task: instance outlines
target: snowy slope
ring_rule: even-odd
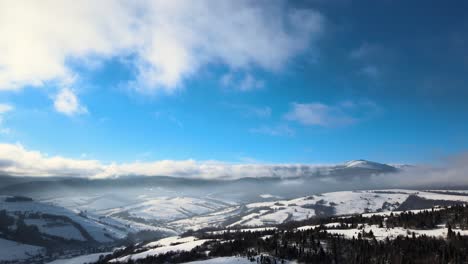
[[[220,257],[216,258],[191,262],[187,262],[184,264],[247,264],[258,263],[256,262],[252,262],[248,259],[245,257]],[[279,260],[277,260],[277,263],[280,263],[291,264],[296,262],[286,261],[282,262]],[[254,256],[255,259],[260,256]]]
[[[350,239],[354,236],[356,239],[359,233],[372,231],[374,235],[377,240],[383,240],[387,238],[394,239],[399,236],[404,236],[411,235],[414,233],[416,237],[425,235],[426,236],[443,238],[447,237],[447,228],[441,228],[424,230],[416,229],[409,229],[400,227],[388,228],[380,228],[376,225],[364,225],[362,229],[328,229],[327,231],[328,233],[342,235],[346,238]],[[463,230],[454,228],[453,230],[455,233],[459,233],[464,236],[468,235],[468,230]]]
[[[204,215],[174,221],[167,223],[169,227],[180,232],[183,232],[189,230],[195,230],[212,227],[224,227],[226,223],[232,219],[236,219],[244,214],[245,206],[234,206],[232,207],[215,212]]]
[[[5,210],[8,214],[17,218],[20,214],[24,216],[24,220],[27,225],[34,225],[38,227],[41,233],[61,237],[65,239],[73,239],[86,242],[88,234],[94,240],[100,242],[111,242],[115,240],[124,238],[130,233],[142,230],[151,230],[172,233],[174,231],[161,228],[126,222],[127,221],[91,214],[80,214],[65,208],[46,203],[33,201],[17,202],[5,202],[6,197],[0,197],[0,210]],[[80,226],[83,230],[79,230]]]
[[[107,215],[117,215],[128,214],[128,216],[153,221],[170,221],[190,217],[215,211],[226,207],[226,203],[212,200],[188,197],[155,197],[140,203],[113,209],[102,212]]]
[[[0,238],[0,262],[6,261],[21,260],[25,260],[37,255],[41,255],[45,250],[44,248],[36,246],[18,243],[8,240]]]
[[[364,160],[351,160],[353,161],[349,161],[344,164],[344,167],[349,168],[360,168],[376,170],[382,170],[384,171],[390,168],[392,166],[384,164],[370,161]]]
[[[60,259],[47,263],[50,264],[77,264],[92,263],[98,261],[100,256],[104,256],[113,253],[111,252],[106,252],[102,253],[98,253],[86,255],[84,255],[72,258],[64,259]]]
[[[391,211],[396,209],[407,200],[409,196],[422,198],[428,200],[434,200],[464,202],[468,202],[468,196],[422,191],[393,189],[387,190],[349,191],[333,192],[287,200],[252,203],[240,206],[235,206],[212,213],[171,222],[167,225],[177,230],[199,229],[209,227],[264,226],[271,226],[294,220],[304,220],[316,216],[360,214],[374,212]],[[354,166],[358,164],[350,164]]]
[[[252,264],[252,262],[248,259],[244,257],[218,257],[220,258],[216,258],[205,260],[195,261],[191,262],[187,262],[184,264]]]
[[[26,225],[32,225],[37,226],[41,233],[53,236],[61,237],[66,239],[73,240],[86,241],[86,238],[82,234],[79,229],[78,229],[69,222],[58,219],[59,220],[43,219],[26,219],[25,221]]]
[[[165,239],[148,244],[144,247],[154,246],[156,248],[149,249],[145,251],[138,253],[125,256],[109,261],[112,262],[126,262],[130,260],[144,259],[149,256],[154,256],[159,254],[163,254],[171,251],[175,252],[180,251],[189,251],[196,247],[201,245],[211,240],[205,239],[198,239],[194,237],[183,238],[177,237],[164,238]]]

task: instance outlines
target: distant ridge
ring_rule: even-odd
[[[389,170],[396,170],[396,168],[390,165],[385,164],[376,162],[361,159],[357,160],[352,160],[345,163],[344,166],[347,168],[358,168],[376,170],[388,171]]]

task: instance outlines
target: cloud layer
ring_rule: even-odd
[[[292,57],[307,48],[311,42],[318,38],[323,28],[323,16],[314,10],[297,10],[289,7],[281,1],[214,1],[210,0],[190,1],[179,0],[171,1],[127,1],[123,0],[83,1],[59,0],[33,1],[0,1],[0,86],[0,90],[17,89],[30,85],[38,87],[50,82],[58,84],[73,82],[80,75],[71,65],[92,65],[114,57],[122,57],[130,60],[135,72],[133,87],[141,92],[160,90],[170,92],[181,86],[185,80],[209,63],[221,63],[235,70],[241,69],[248,70],[253,67],[260,67],[267,70],[279,70]],[[249,74],[241,88],[245,90],[259,85]]]
[[[18,144],[0,144],[0,174],[16,176],[58,176],[102,178],[137,175],[142,176],[168,176],[190,178],[213,179],[237,179],[247,177],[257,178],[266,177],[276,177],[284,179],[289,179],[299,177],[314,177],[322,183],[329,181],[330,184],[342,182],[343,180],[352,182],[361,188],[418,187],[439,186],[451,187],[468,185],[466,174],[468,170],[468,155],[465,153],[446,160],[443,166],[438,167],[428,166],[410,166],[397,173],[371,176],[363,178],[358,175],[348,175],[344,177],[337,175],[328,175],[328,169],[330,165],[308,164],[235,164],[216,161],[176,160],[164,160],[149,162],[114,163],[104,164],[97,160],[73,159],[57,156],[50,157],[38,151],[31,151]]]
[[[329,105],[317,102],[311,103],[292,103],[290,111],[284,115],[286,120],[295,121],[306,126],[317,126],[330,127],[350,125],[373,116],[380,111],[380,108],[374,103],[370,101],[365,100],[361,101],[347,101],[334,105]]]
[[[233,179],[245,177],[299,177],[312,173],[318,167],[314,165],[288,164],[236,164],[213,161],[207,161],[183,160],[179,161],[171,160],[165,160],[150,162],[113,163],[109,164],[104,164],[96,160],[72,159],[56,156],[50,157],[38,151],[27,150],[23,146],[16,144],[0,144],[0,174],[19,176],[70,176],[79,177],[102,178],[130,175],[155,176],[167,176],[210,179],[219,178]]]

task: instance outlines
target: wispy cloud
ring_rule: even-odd
[[[165,119],[174,124],[180,128],[184,128],[184,126],[183,122],[178,119],[177,117],[170,113],[166,112],[159,111],[154,113],[154,117],[157,119]]]
[[[232,73],[228,73],[224,75],[222,75],[220,80],[222,85],[227,88],[232,88],[232,89],[244,92],[256,90],[259,90],[265,87],[265,82],[261,80],[255,79],[252,75],[248,73],[243,76],[237,77]]]
[[[12,133],[12,131],[11,129],[7,127],[3,127],[3,123],[4,117],[5,114],[14,110],[14,107],[10,104],[4,103],[0,103],[0,133],[6,135],[8,135]]]
[[[74,62],[86,65],[94,65],[113,57],[130,57],[136,73],[134,77],[133,87],[141,92],[162,91],[171,92],[183,85],[184,81],[194,75],[204,66],[212,63],[224,65],[231,69],[246,70],[255,67],[275,71],[281,69],[288,60],[304,50],[320,36],[324,26],[324,18],[319,12],[312,10],[299,10],[288,6],[282,1],[255,2],[242,0],[238,1],[211,1],[207,0],[193,1],[166,1],[162,0],[150,1],[125,1],[111,0],[95,2],[91,1],[52,0],[43,2],[13,1],[0,3],[0,16],[2,20],[0,27],[0,49],[0,89],[19,89],[27,85],[42,86],[47,83],[79,78],[80,73],[67,63],[71,58]],[[245,91],[262,85],[247,74],[238,88]]]
[[[400,172],[395,174],[389,175],[389,177],[374,177],[370,180],[380,183],[382,185],[397,187],[401,186],[420,187],[430,188],[431,186],[444,187],[466,186],[468,183],[468,177],[466,177],[466,173],[468,170],[468,152],[462,152],[439,161],[437,167],[430,165],[425,165],[411,166]]]
[[[249,117],[265,118],[269,118],[271,116],[272,110],[270,107],[266,106],[257,106],[245,104],[226,103],[222,105],[224,105],[227,107],[239,112],[240,113],[244,116]]]
[[[374,56],[383,49],[379,46],[374,44],[370,44],[366,42],[364,42],[358,47],[350,52],[350,58],[358,60],[370,59],[369,58]]]
[[[237,76],[233,73],[228,73],[221,76],[220,81],[223,86],[224,87],[231,88],[235,90],[244,91],[242,92],[257,90],[264,88],[264,81],[254,78],[251,74],[247,73],[242,76]]]
[[[278,125],[263,125],[249,130],[251,133],[262,134],[273,136],[293,136],[295,133],[294,129],[285,124],[282,124]]]
[[[294,121],[298,122],[304,125],[327,126],[344,125],[348,125],[356,122],[356,119],[346,113],[339,107],[326,105],[321,103],[311,103],[305,104],[297,103],[293,103],[291,111],[286,114],[285,117],[287,120]]]
[[[325,127],[344,126],[353,124],[370,117],[374,115],[378,112],[380,112],[380,108],[374,103],[365,99],[364,101],[345,101],[335,105],[329,105],[317,102],[309,103],[292,103],[290,111],[284,115],[285,120],[294,121],[307,126],[320,126]]]
[[[350,52],[350,58],[359,64],[359,68],[357,72],[360,75],[375,79],[382,75],[382,61],[387,61],[388,57],[391,52],[386,48],[381,45],[373,44],[365,42],[358,47]]]
[[[66,88],[62,88],[55,97],[54,100],[54,107],[57,112],[70,116],[81,114],[85,114],[89,112],[88,111],[86,107],[80,104],[78,97],[76,95],[73,90]]]
[[[12,111],[15,108],[12,105],[3,103],[0,103],[0,114],[4,114],[4,113]]]
[[[367,65],[363,67],[362,67],[359,72],[361,74],[371,78],[375,78],[379,77],[380,73],[380,71],[376,66],[372,65]]]

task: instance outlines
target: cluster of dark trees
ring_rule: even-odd
[[[464,263],[468,263],[468,239],[460,236],[456,235],[447,240],[438,238],[409,236],[405,237],[399,237],[393,240],[376,241],[376,239],[360,237],[351,239],[347,239],[321,231],[312,230],[294,232],[274,231],[270,238],[261,239],[261,232],[240,232],[232,234],[231,240],[211,242],[196,248],[188,252],[170,252],[137,260],[130,260],[126,263],[144,264],[149,263],[179,263],[216,257],[229,256],[243,256],[256,263],[281,263],[285,260],[296,260],[302,263],[348,263],[352,264],[377,263]],[[106,263],[120,254],[115,254],[101,258],[98,264]],[[267,253],[275,258],[266,257],[259,262],[257,255]],[[210,251],[208,255],[204,252]]]
[[[449,207],[436,208],[414,212],[408,211],[397,214],[383,215],[375,214],[371,216],[354,215],[346,217],[330,217],[314,218],[302,221],[291,222],[280,225],[278,228],[286,230],[305,225],[324,225],[328,223],[341,223],[333,227],[327,227],[327,229],[338,228],[336,229],[357,228],[362,224],[377,225],[381,227],[386,227],[390,228],[399,227],[415,229],[433,229],[442,224],[447,226],[450,225],[454,228],[468,229],[468,209],[467,205],[457,204]]]
[[[403,227],[421,229],[432,229],[443,223],[449,232],[446,238],[422,236],[417,237],[414,233],[392,239],[377,240],[371,232],[363,232],[351,239],[346,239],[341,236],[328,233],[324,228],[301,230],[291,228],[291,224],[279,226],[277,230],[268,230],[257,232],[226,231],[222,233],[210,232],[200,232],[190,233],[204,239],[211,239],[211,241],[188,252],[171,252],[135,261],[131,260],[127,263],[177,263],[226,256],[243,256],[249,259],[254,263],[280,263],[284,260],[296,260],[302,263],[348,263],[355,264],[374,263],[378,264],[382,263],[468,263],[468,237],[461,236],[458,232],[453,231],[454,227],[465,229],[468,223],[468,208],[462,204],[438,210],[428,210],[416,213],[408,212],[386,216],[375,215],[371,217],[363,217],[359,215],[343,218],[325,218],[310,220],[314,224],[324,224],[328,222],[341,222],[342,226],[337,228],[356,228],[363,224],[382,225],[389,228],[396,227]],[[127,249],[102,258],[99,263],[105,263],[111,259],[137,252],[136,248]],[[261,254],[267,254],[273,257],[267,257],[257,258]]]
[[[22,196],[10,196],[12,197],[8,197],[3,201],[8,202],[32,202],[33,200],[33,199],[28,197]]]
[[[47,251],[47,254],[60,251],[65,249],[84,248],[88,249],[98,247],[99,243],[95,241],[89,233],[79,224],[73,221],[69,218],[65,216],[39,213],[23,213],[15,212],[15,215],[10,214],[5,210],[0,210],[0,237],[21,243],[45,247]],[[39,228],[35,225],[28,225],[26,219],[43,219],[53,222],[70,224],[79,230],[82,235],[87,241],[81,241],[68,239],[43,233],[40,232]]]
[[[8,239],[12,239],[16,241],[28,244],[37,245],[43,245],[43,243],[48,241],[43,241],[41,234],[36,226],[29,226],[25,224],[23,215],[18,215],[17,218],[10,215],[4,210],[0,210],[0,231],[3,237]],[[11,228],[14,224],[15,228]]]

